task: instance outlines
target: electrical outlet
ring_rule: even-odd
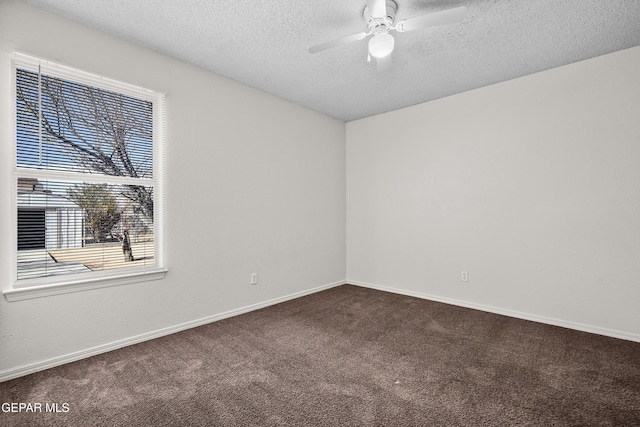
[[[256,273],[251,273],[251,282],[250,280],[251,285],[256,285],[258,282],[258,274]]]
[[[466,271],[462,271],[461,274],[461,281],[464,282],[468,282],[469,280],[468,272]]]

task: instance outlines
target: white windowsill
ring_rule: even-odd
[[[3,291],[5,298],[10,302],[61,294],[122,285],[163,279],[168,270],[163,268],[159,269],[135,273],[130,273],[121,275],[79,280],[46,285],[25,287],[26,288],[15,288]]]

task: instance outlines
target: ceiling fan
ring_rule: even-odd
[[[458,23],[466,17],[466,7],[459,7],[415,17],[410,18],[395,22],[395,17],[397,9],[397,3],[393,0],[366,0],[366,5],[362,14],[369,31],[365,31],[309,47],[308,51],[312,54],[355,41],[361,40],[367,37],[372,36],[369,40],[368,47],[369,61],[372,56],[378,61],[388,57],[394,48],[394,39],[390,31],[405,32],[425,28]]]

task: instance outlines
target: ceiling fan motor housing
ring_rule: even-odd
[[[395,20],[396,13],[397,9],[397,3],[392,0],[386,0],[386,15],[383,17],[372,17],[368,7],[364,7],[363,16],[368,27],[370,32],[373,34],[384,33],[388,33],[392,27]]]

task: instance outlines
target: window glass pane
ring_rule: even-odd
[[[40,73],[41,65],[38,59],[26,57],[16,61],[16,168],[14,178],[17,203],[14,207],[16,215],[15,245],[17,256],[16,281],[24,281],[18,286],[29,286],[27,279],[34,279],[33,284],[65,282],[75,273],[79,280],[153,271],[162,265],[162,225],[154,221],[154,211],[162,212],[162,168],[163,96],[151,91],[50,63],[41,66],[47,73]],[[154,148],[160,150],[154,159]]]
[[[46,75],[17,68],[16,72],[17,166],[23,167],[140,178],[152,178],[153,168],[153,102]]]
[[[153,199],[153,188],[149,186],[100,184],[82,182],[43,180],[28,178],[19,178],[17,182],[17,201],[18,235],[17,242],[18,264],[17,272],[18,280],[39,277],[154,265],[154,233],[153,218],[147,214],[152,207],[143,205]]]

